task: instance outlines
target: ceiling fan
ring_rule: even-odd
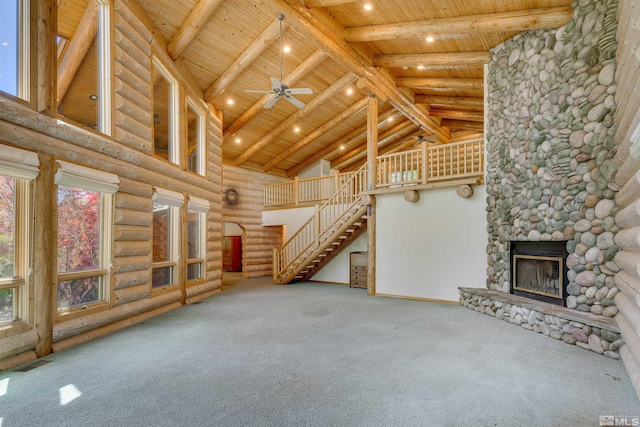
[[[263,107],[266,109],[270,109],[282,96],[298,108],[302,108],[306,105],[292,95],[313,94],[312,88],[288,88],[282,81],[282,22],[285,16],[281,13],[277,13],[277,18],[280,22],[280,79],[270,78],[272,89],[268,91],[260,90],[245,90],[249,93],[271,94],[276,95]]]

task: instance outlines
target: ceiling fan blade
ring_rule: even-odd
[[[274,78],[270,78],[272,85],[273,90],[276,91],[281,90],[282,88],[281,82],[278,79]]]
[[[313,90],[309,88],[289,88],[285,91],[289,94],[294,94],[298,95],[305,94],[313,94]]]
[[[274,93],[273,90],[268,91],[260,90],[245,90],[245,92],[250,93],[268,94],[270,94]]]
[[[265,109],[269,109],[273,107],[280,97],[279,95],[275,95],[264,107]]]
[[[305,104],[293,96],[291,95],[287,95],[285,96],[287,100],[298,108],[300,109],[304,107],[305,105]]]

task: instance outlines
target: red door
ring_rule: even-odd
[[[242,271],[242,243],[241,236],[228,236],[223,238],[223,271],[238,272]]]

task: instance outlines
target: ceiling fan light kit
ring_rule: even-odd
[[[278,79],[272,77],[270,78],[272,89],[268,91],[260,90],[246,90],[247,93],[272,94],[275,96],[272,99],[268,101],[264,108],[268,109],[272,108],[279,99],[283,97],[299,109],[303,108],[305,104],[292,95],[301,95],[314,94],[311,88],[290,88],[282,83],[283,78],[282,51],[282,22],[285,16],[281,13],[277,13],[277,18],[280,22],[279,48],[280,68],[280,75]]]

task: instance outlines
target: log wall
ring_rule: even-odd
[[[617,110],[614,122],[618,125],[616,136],[618,147],[616,162],[621,166],[616,176],[616,184],[621,187],[615,201],[623,208],[616,217],[616,223],[623,229],[616,237],[616,243],[622,250],[616,255],[616,261],[621,270],[615,277],[615,282],[619,291],[614,300],[619,310],[615,317],[625,344],[620,348],[619,353],[640,399],[640,226],[640,166],[640,147],[634,147],[640,144],[640,72],[640,58],[637,54],[637,47],[640,43],[640,5],[633,0],[620,0],[618,14],[619,25],[617,35],[618,44],[617,57],[618,67],[616,77],[618,85],[616,96]]]
[[[40,175],[35,179],[34,224],[37,235],[34,245],[35,262],[31,296],[35,309],[26,315],[22,325],[0,331],[0,371],[118,329],[221,291],[221,234],[222,208],[221,204],[222,174],[221,158],[222,113],[204,103],[201,90],[193,85],[194,78],[172,63],[167,65],[180,84],[180,98],[190,97],[201,102],[202,108],[206,112],[205,177],[155,157],[152,153],[151,56],[155,54],[164,62],[169,57],[158,49],[166,44],[157,31],[149,28],[149,21],[126,0],[115,0],[113,15],[113,71],[113,122],[112,137],[80,129],[64,123],[50,113],[39,113],[30,107],[0,95],[0,148],[9,145],[36,152],[40,160]],[[120,186],[114,197],[114,216],[109,294],[108,303],[67,314],[57,313],[55,287],[50,285],[56,282],[55,216],[56,202],[54,180],[56,160],[65,160],[84,166],[117,174],[120,180]],[[182,193],[185,197],[182,213],[183,222],[186,216],[188,196],[203,198],[211,202],[205,224],[206,248],[203,278],[186,283],[183,261],[178,261],[179,283],[160,291],[151,289],[153,198],[154,185]],[[187,248],[183,238],[183,252]]]
[[[277,177],[254,171],[243,169],[225,164],[223,168],[223,191],[234,188],[239,194],[238,204],[231,206],[223,202],[222,218],[223,222],[230,222],[239,224],[244,230],[242,240],[243,277],[248,278],[253,277],[272,276],[273,249],[281,247],[283,242],[283,236],[282,227],[262,227],[262,212],[264,208],[263,189],[265,185],[285,182],[289,179]]]

